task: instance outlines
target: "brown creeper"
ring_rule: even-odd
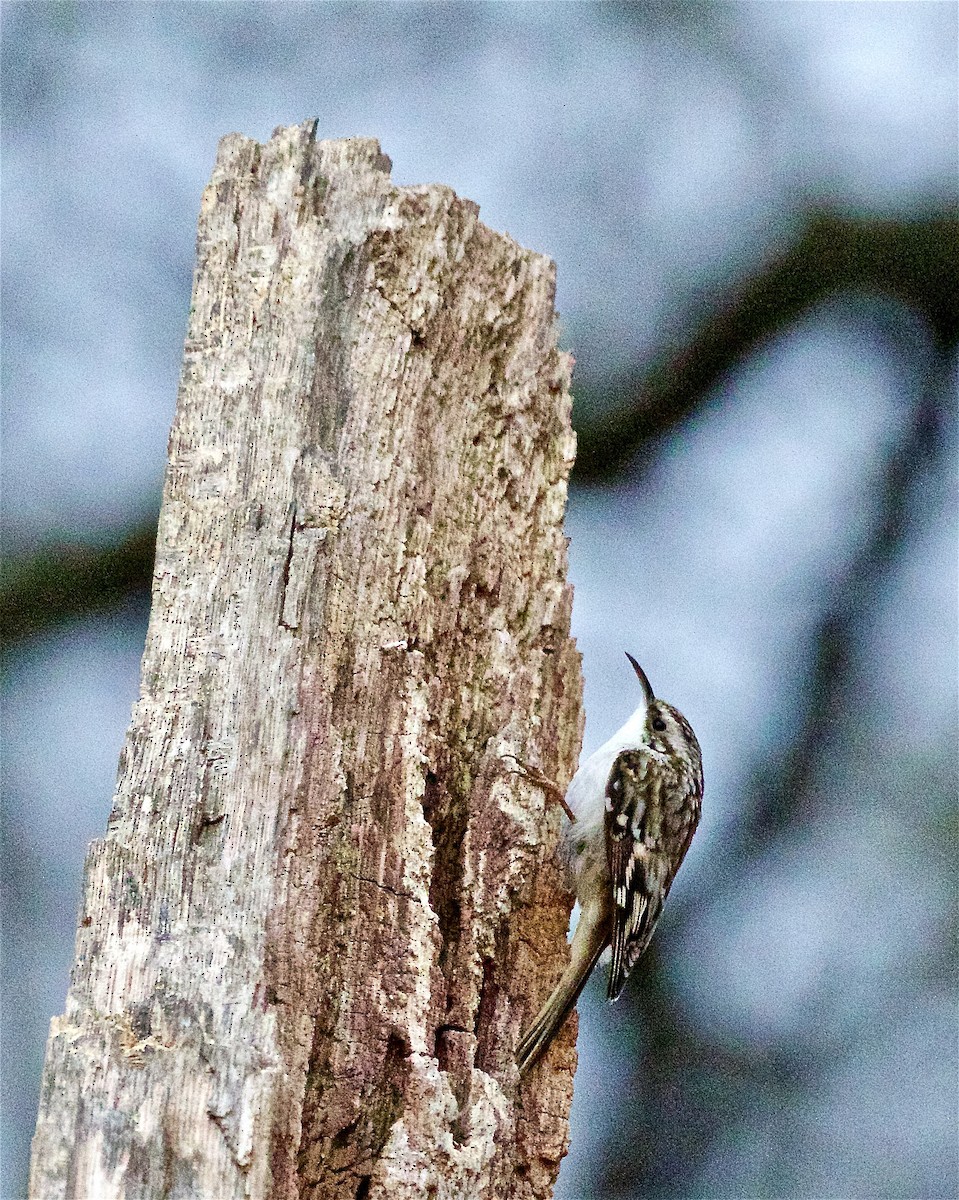
[[[524,1074],[547,1049],[577,1001],[591,971],[607,946],[613,948],[607,995],[611,1001],[618,997],[633,966],[648,946],[674,878],[687,851],[700,818],[703,783],[700,746],[690,725],[678,710],[656,698],[642,667],[627,653],[643,689],[644,701],[620,730],[578,768],[565,797],[576,818],[564,831],[562,849],[582,912],[571,944],[571,962],[517,1049],[520,1074]]]

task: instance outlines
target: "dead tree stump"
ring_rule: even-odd
[[[316,141],[313,123],[278,131],[265,146],[235,134],[224,139],[201,209],[193,299],[158,535],[152,611],[137,701],[106,835],[90,849],[67,1012],[52,1022],[33,1154],[31,1196],[46,1198],[548,1197],[566,1144],[573,1036],[522,1091],[512,1059],[518,1036],[562,966],[568,912],[552,853],[563,814],[514,770],[515,753],[564,783],[573,770],[581,736],[579,659],[569,635],[570,601],[562,523],[572,452],[568,359],[556,350],[553,264],[480,224],[477,207],[440,186],[397,188],[375,140]]]

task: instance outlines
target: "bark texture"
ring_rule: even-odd
[[[235,134],[224,140],[202,205],[191,315],[159,527],[152,610],[142,676],[106,837],[91,846],[67,1012],[52,1022],[33,1157],[33,1197],[136,1197],[548,1197],[566,1144],[572,1037],[521,1092],[513,1059],[518,1036],[562,966],[568,908],[552,855],[562,813],[515,771],[515,753],[565,784],[573,770],[581,736],[579,659],[568,633],[571,601],[562,520],[573,452],[567,358],[556,350],[553,264],[481,225],[477,207],[440,186],[397,188],[375,140],[315,141],[311,123],[277,132],[265,146]]]

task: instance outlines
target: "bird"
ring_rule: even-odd
[[[704,783],[701,750],[692,726],[675,707],[656,697],[645,673],[634,657],[626,652],[644,693],[641,703],[619,731],[580,765],[567,790],[564,805],[574,817],[562,832],[561,852],[581,913],[572,941],[569,966],[521,1040],[516,1054],[520,1075],[525,1076],[546,1051],[565,1022],[601,955],[610,946],[612,951],[607,991],[608,1000],[617,1000],[634,965],[647,948],[677,872],[687,852],[700,819]]]

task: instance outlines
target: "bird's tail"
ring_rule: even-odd
[[[609,941],[608,922],[596,915],[583,913],[577,926],[571,947],[571,960],[562,977],[519,1044],[517,1055],[520,1074],[525,1075],[548,1048],[574,1007],[595,965]]]

